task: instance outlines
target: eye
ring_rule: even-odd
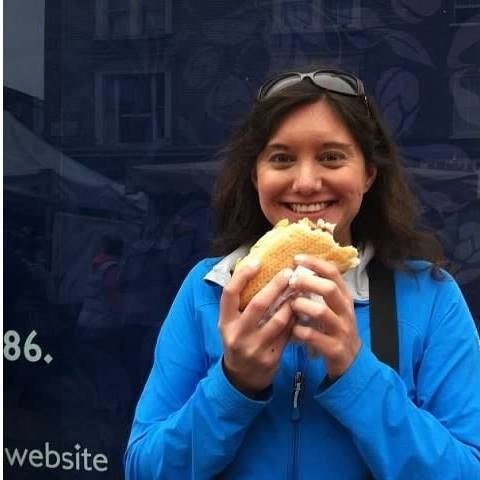
[[[281,152],[277,152],[279,153],[274,153],[268,157],[268,162],[278,167],[285,167],[289,165],[293,162],[293,159],[291,155]]]
[[[341,163],[346,157],[345,153],[340,151],[325,151],[327,152],[323,152],[320,156],[320,160],[323,162],[331,164]]]

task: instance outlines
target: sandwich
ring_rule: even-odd
[[[256,275],[248,282],[240,297],[240,310],[244,309],[256,293],[262,289],[277,273],[286,268],[295,269],[294,257],[298,254],[311,254],[335,264],[341,273],[357,266],[359,262],[358,251],[354,246],[342,246],[337,243],[333,236],[335,225],[320,219],[315,224],[306,217],[297,222],[291,223],[286,219],[281,220],[269,231],[264,234],[250,249],[248,254],[237,263],[235,270],[255,260],[260,263],[260,268]]]

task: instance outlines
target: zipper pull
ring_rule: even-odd
[[[292,421],[297,421],[301,418],[299,406],[299,399],[303,386],[303,375],[301,371],[297,371],[295,375],[294,381],[293,400],[293,406],[291,418]]]

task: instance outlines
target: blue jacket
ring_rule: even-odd
[[[363,344],[355,360],[345,374],[331,385],[324,383],[325,369],[322,359],[309,359],[301,345],[288,344],[270,391],[264,398],[255,400],[245,397],[228,382],[222,369],[222,342],[217,326],[221,288],[202,279],[219,259],[207,259],[200,262],[187,276],[172,306],[158,338],[153,367],[138,404],[125,458],[126,479],[130,480],[223,478],[232,479],[366,479],[369,472],[377,479],[386,480],[473,480],[480,479],[480,344],[474,323],[458,286],[449,275],[440,281],[433,279],[425,267],[415,275],[395,272],[400,344],[400,374],[378,360],[370,350],[369,302],[355,304],[356,319]],[[301,390],[296,392],[296,379],[302,381]]]

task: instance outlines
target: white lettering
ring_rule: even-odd
[[[103,454],[98,454],[94,456],[93,461],[93,465],[95,470],[100,472],[107,471],[108,469],[107,464],[108,466],[108,458]],[[103,465],[98,465],[101,463]]]
[[[19,466],[23,466],[25,459],[26,458],[28,454],[28,450],[26,449],[23,450],[23,454],[20,458],[20,454],[19,452],[15,447],[12,454],[8,448],[5,448],[4,450],[9,464],[12,466],[18,463]]]
[[[80,469],[80,461],[79,454],[78,450],[82,447],[78,444],[77,443],[74,447],[77,451],[75,454],[75,468],[78,472]]]
[[[30,465],[36,468],[41,468],[43,465],[43,455],[41,451],[36,449],[30,451],[29,456],[28,455]]]
[[[71,458],[73,455],[73,453],[71,452],[64,452],[62,455],[62,469],[67,470],[72,470],[74,467],[74,463],[71,459]]]
[[[88,458],[92,456],[92,454],[88,452],[89,451],[85,448],[84,447],[82,454],[82,456],[84,460],[84,469],[87,471],[91,471],[92,469],[92,467],[90,467],[88,462]]]
[[[60,455],[57,451],[53,450],[50,450],[50,446],[49,442],[45,442],[45,467],[53,469],[57,468],[60,464]],[[52,456],[55,458],[54,463],[49,462],[51,461]]]
[[[93,471],[104,472],[108,470],[108,460],[107,456],[101,453],[93,454],[87,447],[83,447],[78,443],[74,445],[72,451],[66,451],[60,452],[52,448],[50,442],[46,441],[41,449],[21,449],[4,447],[4,454],[10,467],[26,467],[55,469],[83,471]]]

